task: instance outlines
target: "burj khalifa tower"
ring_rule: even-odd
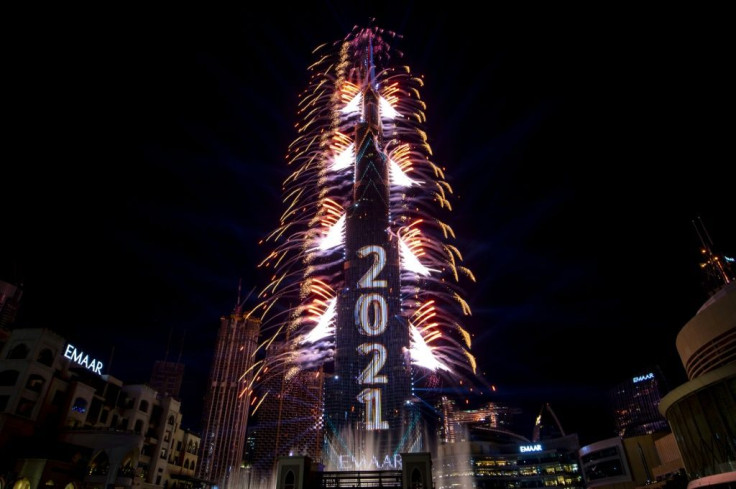
[[[262,266],[273,267],[272,282],[260,293],[263,330],[275,332],[262,341],[269,344],[278,336],[290,346],[263,371],[281,372],[287,383],[297,378],[296,372],[313,371],[324,372],[322,413],[319,429],[325,434],[321,462],[330,470],[364,470],[400,468],[400,454],[423,451],[422,394],[475,373],[475,358],[470,354],[471,336],[461,324],[461,317],[470,315],[470,308],[462,296],[462,281],[475,280],[471,271],[463,265],[452,228],[442,219],[451,209],[452,188],[444,178],[444,168],[434,163],[424,127],[426,106],[419,96],[424,80],[400,62],[403,54],[390,45],[400,36],[377,27],[355,28],[344,40],[315,48],[317,60],[311,67],[309,87],[300,95],[298,133],[286,157],[294,170],[283,185],[285,209],[279,225],[267,239],[275,244]]]

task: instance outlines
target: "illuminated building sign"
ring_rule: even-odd
[[[654,379],[654,374],[650,372],[650,373],[641,376],[637,376],[633,378],[633,383],[637,383],[642,381]]]
[[[101,361],[92,359],[86,354],[71,344],[68,343],[63,356],[99,375],[102,375],[101,369],[103,365]]]
[[[338,456],[339,463],[338,466],[339,470],[402,470],[402,458],[400,454],[386,455],[381,460],[374,455],[368,460],[365,456],[358,458],[352,455],[343,455]]]
[[[520,453],[537,452],[543,451],[542,445],[540,444],[536,444],[532,445],[521,445],[519,448]]]

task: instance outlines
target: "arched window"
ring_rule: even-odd
[[[75,400],[72,407],[72,410],[79,413],[86,413],[87,409],[88,401],[80,397],[79,397],[75,399]]]
[[[141,434],[143,427],[143,421],[139,419],[140,420],[136,420],[134,427],[134,432],[140,434]]]
[[[109,468],[109,459],[107,455],[103,450],[96,455],[90,463],[88,467],[88,474],[93,476],[98,475],[107,475]]]
[[[175,419],[173,415],[170,415],[168,419],[168,424],[170,425],[174,425],[175,421]]]
[[[411,475],[410,481],[410,485],[411,489],[423,489],[424,487],[422,475],[418,468],[414,468]]]
[[[29,348],[25,344],[21,343],[12,348],[8,353],[7,359],[23,359],[27,358],[29,352]]]
[[[37,374],[30,374],[26,384],[26,388],[32,391],[36,392],[40,392],[46,380],[41,376]]]
[[[13,487],[13,489],[30,489],[31,485],[29,479],[24,477],[25,478],[18,479],[15,483]]]
[[[141,400],[139,406],[139,410],[145,413],[149,412],[148,411],[149,405],[148,401],[144,400]]]
[[[0,386],[13,386],[15,385],[19,375],[19,372],[15,370],[6,370],[0,373]]]
[[[44,348],[39,354],[36,360],[40,363],[50,367],[53,363],[54,355],[50,348]]]
[[[294,471],[289,470],[286,475],[284,481],[284,489],[295,489],[296,485],[295,484],[295,476],[293,472]]]

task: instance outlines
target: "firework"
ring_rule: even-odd
[[[277,338],[289,345],[279,357],[270,359],[270,370],[292,378],[296,372],[322,367],[332,372],[335,382],[326,381],[326,421],[334,428],[341,423],[362,431],[403,431],[409,421],[401,412],[414,396],[415,388],[442,378],[463,378],[476,371],[469,334],[461,325],[461,318],[472,313],[462,294],[462,281],[475,281],[472,272],[463,265],[452,228],[439,217],[451,211],[452,190],[441,167],[433,162],[425,130],[425,105],[419,95],[424,82],[401,62],[402,54],[391,46],[401,37],[378,27],[356,28],[343,40],[315,48],[309,84],[300,97],[296,138],[289,147],[286,159],[293,171],[283,184],[284,209],[277,227],[263,242],[272,248],[261,265],[272,270],[270,283],[263,289],[253,313],[261,316],[263,331],[269,333],[264,345]]]

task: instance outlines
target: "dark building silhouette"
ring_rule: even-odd
[[[184,374],[185,367],[183,363],[159,360],[154,363],[149,384],[156,390],[161,393],[169,395],[176,398],[180,398],[180,392]]]
[[[0,281],[0,330],[8,327],[15,322],[18,313],[23,292],[22,286],[12,284],[4,281]]]

